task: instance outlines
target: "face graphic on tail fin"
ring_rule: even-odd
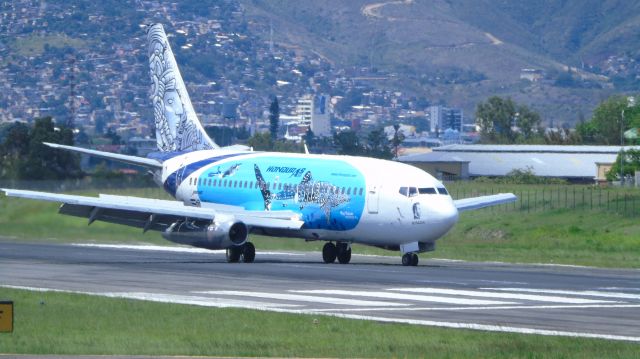
[[[151,95],[154,111],[157,144],[159,151],[191,151],[217,148],[214,142],[207,136],[198,119],[193,108],[162,25],[154,24],[148,27],[147,33],[150,73],[152,84]]]

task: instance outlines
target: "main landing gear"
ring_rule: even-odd
[[[409,253],[405,253],[402,257],[402,265],[405,266],[417,266],[418,264],[419,259],[417,253],[411,252],[407,252]]]
[[[331,242],[327,242],[324,246],[322,251],[323,259],[324,263],[333,263],[337,257],[339,264],[349,264],[351,257],[351,248],[349,243],[343,242],[337,242],[335,245]]]
[[[240,261],[246,263],[250,263],[254,262],[255,256],[255,246],[251,242],[247,242],[240,246],[233,246],[226,249],[226,257],[228,263],[236,263]]]

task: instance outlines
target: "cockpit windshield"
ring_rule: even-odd
[[[448,192],[444,186],[441,185],[437,187],[408,187],[410,186],[404,187],[400,187],[399,192],[402,196],[409,197],[417,196],[418,194],[423,195],[434,195],[438,194],[443,195],[448,195]]]
[[[419,188],[419,193],[422,194],[436,194],[436,189],[434,188],[428,187],[426,188]]]

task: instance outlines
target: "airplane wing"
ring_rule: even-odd
[[[157,169],[162,169],[162,164],[156,160],[142,157],[119,154],[101,151],[94,150],[78,147],[63,145],[52,143],[42,142],[47,146],[53,148],[66,150],[90,155],[135,165]]]
[[[501,204],[515,202],[518,197],[511,193],[502,193],[500,194],[490,195],[484,196],[461,199],[453,201],[459,212],[464,211],[483,208],[487,207]]]
[[[63,203],[58,213],[79,217],[88,218],[90,224],[97,220],[141,228],[145,231],[150,230],[162,231],[178,220],[190,219],[212,221],[218,216],[231,216],[251,227],[256,227],[278,229],[300,229],[304,222],[300,220],[297,214],[291,211],[248,211],[241,207],[222,205],[216,205],[209,207],[198,207],[186,206],[180,201],[161,200],[136,197],[105,195],[94,197],[60,194],[24,190],[8,189],[1,189],[7,196]]]

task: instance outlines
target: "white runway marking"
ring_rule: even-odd
[[[618,292],[598,291],[594,291],[590,290],[586,291],[573,291],[563,290],[541,289],[517,288],[480,288],[485,289],[500,291],[522,292],[533,293],[541,293],[560,294],[580,296],[586,296],[603,297],[612,298],[629,299],[633,299],[640,300],[640,294],[622,293]]]
[[[81,247],[87,247],[111,249],[124,249],[146,251],[161,251],[168,252],[187,253],[210,254],[223,254],[227,252],[224,250],[210,250],[201,248],[189,247],[169,246],[147,245],[130,245],[108,244],[77,243],[72,244],[72,246]],[[281,252],[259,251],[256,253],[263,255],[272,255],[295,256],[304,256],[304,253]]]
[[[509,293],[465,290],[460,290],[437,288],[393,288],[388,290],[404,292],[436,294],[456,295],[482,297],[508,299],[526,300],[558,303],[575,304],[615,303],[615,301],[599,300],[584,299],[553,296],[531,295],[529,294]]]
[[[232,300],[199,296],[192,296],[139,292],[92,292],[68,290],[34,287],[4,285],[0,285],[0,287],[26,290],[42,292],[54,292],[89,295],[116,298],[142,300],[157,302],[194,305],[210,307],[228,307],[254,309],[262,308],[266,310],[268,309],[288,307],[293,308],[302,306],[299,305],[240,300]]]
[[[252,297],[273,299],[295,301],[309,302],[329,304],[340,305],[361,306],[365,307],[386,306],[407,306],[408,304],[395,303],[391,302],[371,301],[324,297],[278,293],[257,292],[243,291],[199,291],[194,293],[217,295],[224,295],[235,296]]]
[[[330,314],[328,315],[342,318],[368,320],[383,322],[400,323],[441,327],[463,329],[483,330],[487,331],[516,333],[525,334],[535,334],[549,336],[563,336],[572,337],[595,338],[613,340],[640,342],[640,337],[612,335],[591,333],[562,331],[528,328],[505,326],[468,323],[445,322],[421,320],[404,319],[369,316],[365,316],[349,314]]]
[[[559,336],[592,338],[626,341],[640,342],[640,337],[614,335],[579,332],[560,331],[530,328],[471,323],[449,322],[380,317],[338,313],[318,312],[313,310],[289,309],[278,307],[266,307],[263,302],[258,306],[251,309],[284,313],[322,315],[342,318],[383,322],[432,326],[451,328],[479,330],[499,332],[504,332],[526,334],[534,334],[550,336]],[[105,296],[109,296],[109,293],[90,293],[56,289],[25,287],[6,285],[0,285],[1,287],[30,290],[35,291],[51,291]],[[184,303],[207,306],[213,306],[210,298],[198,297],[205,299],[202,301],[196,301]],[[149,300],[154,300],[144,296],[135,296],[130,299]],[[158,301],[171,298],[152,295]]]
[[[378,298],[402,300],[406,300],[432,302],[462,305],[495,305],[518,304],[514,302],[494,301],[486,300],[466,299],[449,297],[445,297],[421,295],[404,294],[387,292],[359,291],[335,290],[302,290],[300,291],[293,291],[291,292],[314,294],[339,295]]]
[[[640,308],[640,304],[601,304],[583,305],[577,304],[575,305],[522,305],[504,306],[454,307],[420,307],[398,308],[347,308],[325,309],[315,309],[319,312],[328,312],[332,311],[339,312],[353,312],[364,311],[368,312],[381,311],[476,311],[499,310],[511,310],[534,309],[578,309],[601,308]]]

